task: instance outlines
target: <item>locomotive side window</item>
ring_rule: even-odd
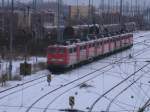
[[[73,52],[76,52],[76,48],[73,48]]]
[[[73,53],[76,52],[76,48],[70,48],[69,51],[69,53]]]
[[[71,47],[69,50],[69,53],[73,53],[73,49]]]
[[[80,49],[83,50],[87,48],[85,46],[81,46]]]

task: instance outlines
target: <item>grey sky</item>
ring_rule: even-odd
[[[139,2],[137,4],[144,6],[144,3],[146,7],[150,7],[150,0],[127,0],[123,0],[123,1],[125,5],[128,1],[129,5],[133,4],[134,6],[136,3],[136,1]],[[120,0],[104,0],[104,1],[106,5],[109,1],[110,3],[111,4],[117,5],[118,4],[119,5]],[[71,5],[76,5],[77,4],[77,0],[63,0],[63,2]],[[79,4],[84,5],[88,5],[89,0],[78,0]],[[101,0],[93,0],[93,4],[97,6],[100,6],[100,3],[103,1]],[[48,0],[50,1],[52,0]]]
[[[136,1],[138,1],[139,5],[145,6],[144,5],[145,2],[145,5],[150,7],[150,0],[128,0],[123,0],[124,3],[129,2],[129,5],[131,5],[131,1],[132,1],[133,4],[136,4]],[[64,3],[71,5],[77,5],[77,0],[63,0]],[[104,0],[105,4],[109,3],[107,2],[110,1],[111,3],[112,4],[116,4],[114,5],[118,4],[119,6],[119,2],[120,0]],[[78,0],[80,6],[81,5],[88,5],[89,0]],[[93,4],[97,6],[99,6],[102,0],[93,0]],[[16,0],[19,1],[24,1],[22,2],[29,1],[33,1],[31,0]],[[46,1],[58,1],[56,0],[43,0]]]

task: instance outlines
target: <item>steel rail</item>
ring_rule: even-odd
[[[114,97],[107,107],[106,112],[109,112],[110,108],[112,104],[117,98],[118,97],[132,86],[137,83],[137,81],[141,79],[146,73],[143,74],[135,80],[128,86],[125,88]],[[150,71],[146,72],[149,73]]]
[[[94,71],[83,76],[68,83],[67,83],[60,87],[56,88],[53,90],[47,93],[39,98],[33,103],[32,103],[28,109],[27,108],[26,112],[29,112],[33,106],[45,97],[54,92],[58,91],[58,90],[63,88],[69,85],[82,79],[92,74],[104,69],[105,68],[111,66],[109,65],[113,65],[114,64],[110,64],[108,65],[107,65],[101,68]],[[125,57],[124,57],[114,62],[117,62],[127,57],[129,56],[127,56]],[[140,43],[141,43],[141,42],[140,41]],[[144,48],[144,50],[145,50],[145,49]],[[141,51],[141,50],[140,49],[140,51]],[[143,50],[142,49],[142,51],[143,51]]]
[[[89,110],[89,112],[92,112],[93,109],[96,104],[106,95],[110,92],[115,89],[119,86],[130,78],[143,69],[149,65],[150,63],[149,63],[147,64],[146,64],[132,74],[117,84],[107,91],[94,101],[94,102],[91,106]]]

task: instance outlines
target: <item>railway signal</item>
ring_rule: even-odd
[[[49,87],[50,85],[51,80],[52,76],[51,78],[51,73],[47,75],[47,80]]]
[[[73,107],[75,104],[75,100],[74,96],[70,96],[69,99],[69,104],[71,107],[72,110],[73,108]]]

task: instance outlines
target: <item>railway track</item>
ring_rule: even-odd
[[[58,96],[51,102],[49,102],[51,103],[47,105],[50,105],[51,104],[61,96],[72,89],[76,88],[77,87],[79,86],[76,86],[66,91]],[[43,112],[46,112],[46,108],[47,110],[49,106],[47,106]],[[143,52],[136,55],[137,56],[143,53]],[[136,83],[138,81],[134,81],[134,83],[132,85]],[[108,69],[107,73],[109,71]],[[86,80],[85,82],[87,82]],[[110,68],[110,70],[111,70],[111,69]],[[95,78],[96,78],[96,77],[95,76]],[[138,80],[139,80],[139,79],[138,78]],[[131,86],[130,85],[130,87],[131,87]],[[128,86],[128,88],[129,88],[129,87]]]
[[[51,105],[59,98],[63,95],[72,90],[80,86],[82,83],[78,83],[80,84],[77,84],[71,88],[68,89],[57,96],[49,103],[43,111],[43,112],[47,112],[50,105]],[[84,83],[85,83],[100,76],[101,76],[100,73],[99,74],[95,76],[84,81]],[[111,69],[108,69],[104,71],[101,72],[103,73],[108,72],[109,71],[113,69],[114,68],[109,68]]]
[[[25,85],[33,82],[46,77],[48,75],[43,75],[45,76],[42,76],[38,78],[28,81],[18,85],[12,87],[4,90],[2,91],[0,91],[0,94],[14,89]],[[8,96],[21,91],[23,89],[18,89],[20,90],[15,91],[1,97],[0,98],[1,99],[2,99]],[[26,89],[33,86],[38,84],[39,83],[35,84],[37,83],[34,84],[30,86],[25,87],[25,89]],[[133,45],[137,45],[145,41],[144,39],[144,41],[136,43]],[[42,82],[44,82],[43,80]]]
[[[113,90],[117,88],[119,86],[125,82],[133,76],[135,76],[136,72],[137,73],[149,65],[150,65],[150,63],[146,64],[132,74],[130,75],[126,78],[114,86],[110,89],[104,93],[98,98],[97,98],[91,106],[89,110],[89,112],[92,112],[93,109],[96,104],[105,96]]]
[[[25,82],[21,84],[18,84],[14,86],[4,90],[0,91],[0,94],[6,92],[15,88],[17,88],[24,85],[28,84],[34,81],[36,81],[43,78],[47,76],[48,75],[43,75],[45,76],[42,76],[38,78]]]
[[[17,88],[24,85],[31,83],[38,80],[46,77],[48,75],[43,75],[45,76],[42,76],[38,78],[25,82],[21,84],[18,84],[14,86],[4,90],[0,91],[0,94],[6,92],[15,88]],[[144,39],[142,42],[138,42],[133,44],[133,45],[137,45],[142,43],[146,41]],[[136,38],[138,38],[142,37],[140,36],[138,37]],[[149,40],[150,40],[150,39],[149,38]]]
[[[19,87],[19,86],[22,86],[24,85],[36,81],[36,80],[46,77],[48,75],[42,76],[42,77],[24,83],[5,90],[6,90],[2,91],[0,93],[2,93],[10,90]],[[135,45],[138,45],[144,42],[145,40],[141,42],[137,42],[137,43],[135,43]],[[9,94],[9,95],[6,95],[5,97],[9,96],[10,95],[14,94],[14,93],[19,92],[19,90],[15,92]],[[31,87],[37,84],[36,83],[31,85],[31,86],[26,87],[25,89],[29,88],[29,87]],[[143,50],[139,50],[138,55],[139,54],[144,52]],[[0,99],[4,99],[1,96]],[[126,58],[126,57],[123,57],[123,58]],[[20,91],[22,91],[20,90]],[[148,46],[149,47],[149,46]],[[128,56],[127,56],[128,57]],[[65,85],[64,85],[65,86]],[[66,85],[67,86],[67,85]]]
[[[46,107],[43,112],[47,112],[48,109],[51,104],[60,97],[71,90],[78,87],[80,84],[77,85],[72,88],[65,91],[53,99]],[[143,74],[142,76],[139,77],[141,78],[139,78],[135,81],[131,83],[128,87],[123,90],[123,92],[128,89],[133,85],[136,83],[137,83],[138,80],[142,78]],[[101,75],[98,75],[85,81],[86,82],[87,82],[100,76]],[[103,72],[103,73],[108,72],[108,71],[113,69],[112,67],[111,69],[104,71]],[[138,54],[137,56],[141,54],[142,53]],[[118,97],[120,95],[119,93]],[[146,74],[146,73],[145,72],[145,74]],[[121,91],[121,93],[122,93],[122,92]]]
[[[150,72],[149,70],[148,72],[143,74],[138,78],[131,83],[130,85],[125,88],[120,92],[112,99],[107,107],[106,112],[109,112],[111,106],[114,101],[122,94],[126,91],[132,86],[138,82],[136,81],[138,81],[146,74]]]
[[[45,97],[49,95],[52,93],[58,91],[60,89],[64,88],[65,87],[77,81],[80,80],[90,75],[95,73],[96,72],[104,69],[104,68],[106,68],[111,65],[108,65],[101,68],[99,69],[94,71],[94,72],[91,72],[91,73],[84,75],[83,77],[80,77],[80,78],[76,79],[62,86],[62,87],[57,88],[45,94],[45,95],[42,96],[37,100],[26,110],[26,112],[29,112],[31,109],[37,103],[42,99]],[[118,60],[118,61],[115,62],[119,62],[121,59]],[[127,57],[123,57],[123,59]],[[143,50],[140,50],[140,51],[143,51]],[[141,42],[140,42],[141,43]],[[145,49],[144,50],[145,50]],[[143,52],[142,53],[143,53]],[[141,53],[140,53],[141,54]],[[84,81],[83,82],[84,82]]]

